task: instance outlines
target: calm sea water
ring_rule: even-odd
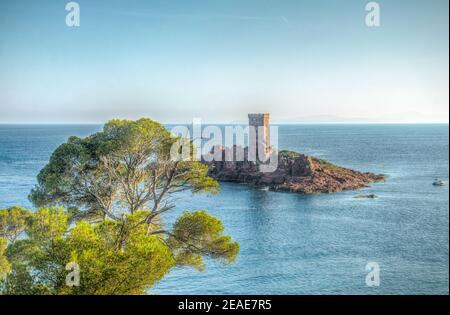
[[[207,270],[203,273],[186,268],[174,270],[151,291],[161,294],[449,294],[449,195],[448,187],[433,187],[432,183],[436,177],[448,181],[449,172],[448,165],[449,125],[280,125],[280,147],[320,157],[350,168],[387,174],[391,178],[385,183],[379,183],[359,192],[345,192],[336,194],[303,196],[294,194],[268,192],[237,184],[221,184],[221,194],[213,196],[185,194],[174,212],[165,218],[169,224],[184,210],[205,209],[222,220],[228,234],[241,243],[241,251],[235,264],[227,266],[207,260]],[[31,206],[26,197],[34,184],[37,173],[46,163],[52,151],[71,135],[85,136],[99,130],[102,126],[84,125],[0,125],[0,207],[15,205]],[[380,287],[367,287],[365,283],[367,262],[377,262],[382,270]],[[377,194],[380,198],[374,200],[356,199],[352,197],[360,192]]]

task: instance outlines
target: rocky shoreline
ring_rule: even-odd
[[[386,176],[367,172],[365,173],[341,167],[320,159],[291,151],[280,151],[278,155],[278,167],[275,172],[267,173],[263,173],[258,170],[258,166],[255,162],[246,160],[242,161],[225,161],[225,149],[221,148],[222,152],[222,161],[202,162],[208,165],[209,169],[209,175],[219,181],[228,182],[244,183],[259,187],[267,188],[272,191],[278,191],[291,192],[303,194],[326,193],[332,193],[347,190],[354,190],[366,187],[371,183],[385,181]]]

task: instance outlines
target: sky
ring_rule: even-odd
[[[449,83],[448,0],[380,0],[380,27],[368,27],[365,22],[367,1],[355,0],[127,0],[80,0],[80,27],[68,27],[65,22],[67,0],[1,0],[0,5],[0,123],[101,123],[113,118],[132,119],[147,117],[166,123],[189,122],[195,117],[207,122],[233,123],[245,121],[249,112],[269,112],[273,122],[327,122],[448,123]]]

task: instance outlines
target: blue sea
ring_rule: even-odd
[[[229,235],[240,243],[241,250],[235,264],[227,265],[208,260],[206,271],[201,272],[188,268],[176,268],[150,292],[156,294],[449,294],[449,186],[437,187],[431,185],[436,178],[449,182],[449,125],[312,124],[280,125],[280,148],[293,150],[316,156],[349,168],[389,175],[388,182],[374,184],[360,191],[350,191],[333,194],[303,195],[265,191],[239,184],[221,183],[221,194],[214,196],[184,194],[173,213],[164,217],[168,225],[184,210],[205,209],[222,220]],[[98,125],[0,125],[0,208],[15,205],[31,207],[27,197],[36,180],[37,173],[47,162],[53,150],[71,135],[86,136],[102,128]],[[372,287],[366,286],[367,262],[376,262],[380,267],[380,286]],[[354,199],[355,194],[378,194],[378,199]]]

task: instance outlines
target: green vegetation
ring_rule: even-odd
[[[315,163],[319,165],[322,169],[327,169],[337,171],[345,170],[345,169],[341,167],[324,160],[316,158],[317,157],[311,157],[311,160]],[[280,157],[292,158],[296,158],[301,156],[304,155],[298,152],[287,150],[281,150],[279,153]]]
[[[10,271],[10,265],[8,261],[4,255],[7,245],[7,243],[6,239],[2,238],[0,238],[0,280],[5,278],[6,276]]]
[[[345,169],[344,168],[331,163],[327,161],[323,160],[313,157],[311,157],[312,161],[316,163],[324,169],[328,169],[336,171],[345,171]]]
[[[83,139],[73,137],[56,149],[49,162],[38,175],[38,184],[30,195],[30,199],[39,210],[33,212],[17,207],[0,210],[0,289],[2,294],[143,294],[166,275],[174,266],[188,266],[204,270],[203,258],[207,256],[226,263],[233,262],[239,250],[239,245],[223,233],[224,228],[221,221],[202,211],[186,212],[178,218],[172,227],[164,225],[161,215],[175,207],[174,201],[177,193],[187,190],[194,192],[216,192],[218,183],[207,175],[207,167],[196,161],[173,161],[170,157],[170,151],[173,144],[181,139],[173,137],[161,124],[148,119],[143,119],[136,121],[114,120],[106,124],[103,131]],[[74,269],[79,270],[79,282],[66,281]]]
[[[295,158],[300,156],[303,155],[299,153],[294,151],[287,150],[283,150],[279,151],[279,157]]]

